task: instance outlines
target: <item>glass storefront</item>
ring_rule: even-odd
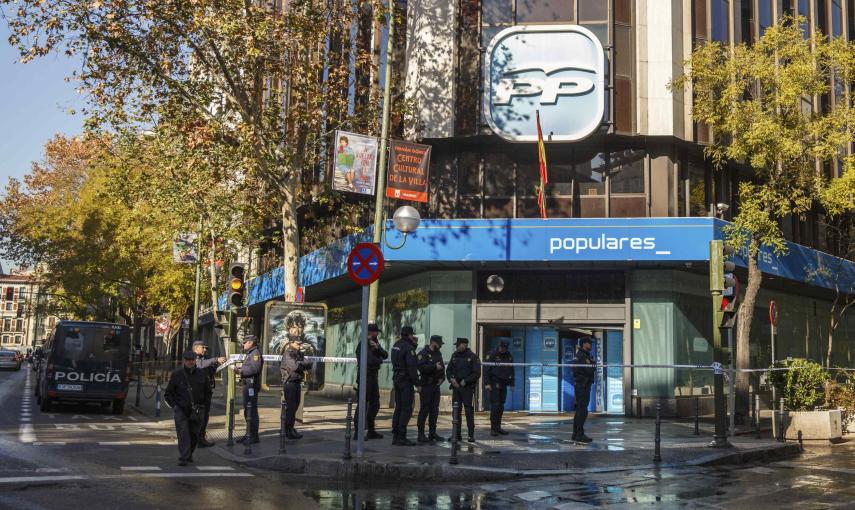
[[[505,410],[544,413],[572,412],[575,407],[575,396],[572,367],[560,367],[554,365],[572,363],[581,337],[594,337],[592,353],[598,363],[611,364],[621,364],[623,352],[623,331],[618,329],[564,326],[558,327],[536,326],[487,326],[483,327],[483,352],[487,352],[497,347],[500,341],[507,341],[515,361],[528,364],[515,368],[515,386],[509,391],[505,404]],[[623,415],[623,370],[619,367],[598,369],[596,381],[591,391],[589,411]],[[485,407],[489,408],[489,402],[485,402]]]

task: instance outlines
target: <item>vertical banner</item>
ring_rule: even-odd
[[[175,263],[194,264],[198,263],[198,256],[196,244],[197,242],[197,233],[178,233],[173,240],[173,260]]]
[[[333,184],[333,190],[370,195],[375,194],[375,181],[378,150],[378,144],[376,138],[343,131],[336,131],[335,138]]]
[[[390,144],[390,153],[388,171],[388,177],[386,197],[427,203],[428,199],[428,182],[431,146],[396,140],[392,140]]]

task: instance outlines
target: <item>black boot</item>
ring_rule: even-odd
[[[417,441],[420,443],[425,443],[430,442],[430,440],[423,432],[419,432],[418,435]]]
[[[286,430],[286,438],[295,440],[300,439],[304,436],[303,435],[299,433],[293,428],[290,428]]]
[[[445,438],[435,433],[431,433],[429,436],[429,439],[433,441],[436,441],[441,442],[445,441]]]
[[[207,437],[203,436],[200,440],[198,445],[200,448],[211,447],[215,445],[215,442],[211,441],[208,440]]]
[[[379,433],[374,430],[368,430],[368,431],[365,436],[365,439],[382,439],[383,435]]]

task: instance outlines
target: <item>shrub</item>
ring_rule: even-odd
[[[842,410],[842,417],[843,431],[847,430],[849,424],[855,422],[855,377],[845,373],[841,372],[837,380],[829,383],[826,390],[826,405],[830,408],[838,408]]]
[[[824,396],[824,387],[829,378],[827,373],[819,363],[803,359],[793,359],[791,360],[783,360],[775,363],[772,368],[787,368],[791,370],[780,370],[770,371],[770,380],[776,389],[779,395],[785,399],[786,409],[798,411],[812,410],[816,406],[821,404]]]

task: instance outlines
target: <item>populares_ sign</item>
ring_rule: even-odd
[[[605,58],[601,41],[589,30],[579,25],[519,25],[502,30],[492,40],[487,49],[487,63],[485,67],[483,103],[487,123],[496,134],[509,141],[528,142],[537,140],[536,112],[539,111],[546,141],[577,141],[585,138],[598,129],[603,121],[605,105]]]

